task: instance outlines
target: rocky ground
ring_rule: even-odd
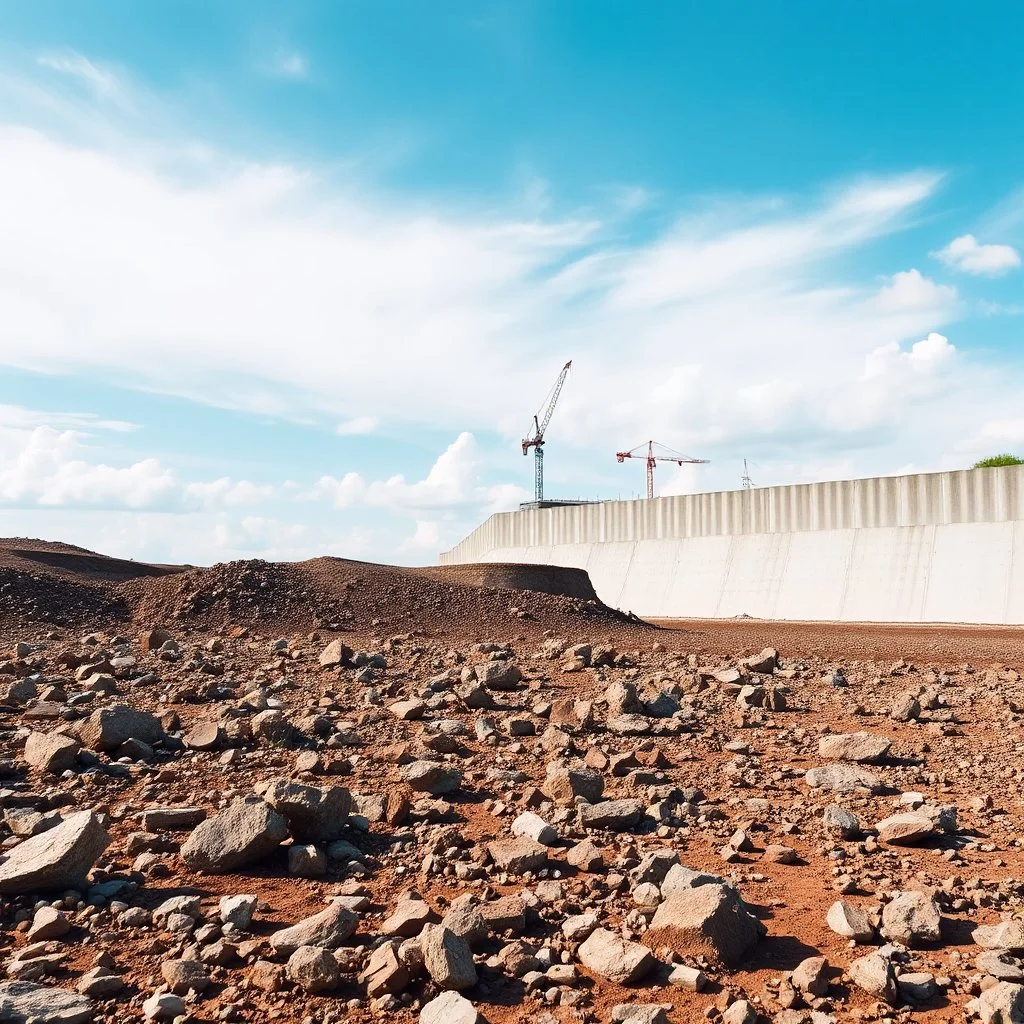
[[[22,541],[0,543],[0,957],[0,1020],[377,1022],[681,1022],[1024,1021],[1024,807],[1021,803],[1024,632],[948,629],[934,635],[878,629],[801,631],[790,624],[746,623],[652,629],[601,607],[578,577],[400,570],[323,559],[296,567],[253,562],[201,570],[107,564],[88,551]]]

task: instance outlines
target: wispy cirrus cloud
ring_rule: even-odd
[[[121,73],[111,66],[97,62],[73,50],[62,50],[42,53],[37,58],[38,64],[47,69],[71,76],[84,84],[94,95],[103,100],[111,101],[121,106],[129,106],[129,97]]]

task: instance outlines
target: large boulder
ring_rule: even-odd
[[[91,811],[82,811],[68,816],[58,825],[23,842],[10,850],[0,867],[0,894],[22,894],[74,888],[82,884],[90,870],[109,844],[110,838],[96,814]]]
[[[449,990],[460,990],[471,987],[477,980],[477,971],[471,950],[467,941],[442,925],[426,925],[419,937],[419,945],[427,972],[438,987]]]
[[[302,784],[279,778],[271,782],[262,795],[267,803],[286,818],[293,837],[301,842],[326,843],[340,838],[347,822],[352,803],[350,791],[341,785],[322,788]]]
[[[260,798],[245,798],[236,801],[214,816],[200,823],[182,846],[181,855],[186,865],[192,869],[218,873],[232,872],[263,859],[273,853],[288,835],[287,820]]]
[[[592,973],[618,984],[628,984],[642,980],[654,968],[656,961],[651,951],[641,944],[626,940],[617,933],[604,928],[597,928],[580,946],[578,952],[579,961]]]
[[[881,791],[883,787],[880,779],[866,770],[854,764],[840,762],[810,769],[805,775],[805,781],[809,787],[840,793],[851,793],[862,789],[872,793]]]
[[[280,929],[272,934],[269,938],[270,945],[280,954],[289,955],[302,946],[311,946],[331,950],[337,948],[355,932],[359,922],[359,916],[347,907],[339,899],[322,911],[303,920],[292,926]]]
[[[419,1018],[420,1024],[478,1024],[481,1019],[475,1006],[468,1000],[456,992],[450,990],[442,992],[423,1006]]]
[[[66,989],[35,984],[27,981],[7,981],[0,984],[0,1020],[12,1024],[89,1024],[94,1020],[93,1003],[89,998]]]
[[[653,948],[667,947],[680,954],[706,955],[719,962],[732,966],[739,964],[748,950],[765,934],[765,928],[749,909],[734,888],[719,884],[709,884],[678,891],[659,906],[644,937],[645,943]]]
[[[164,732],[159,719],[153,714],[123,705],[116,705],[98,709],[76,725],[75,730],[83,746],[94,751],[111,752],[130,739],[140,741],[150,745],[162,739]]]
[[[592,804],[582,803],[579,809],[580,822],[584,828],[603,829],[622,831],[633,827],[640,821],[645,809],[644,804],[637,800],[627,798],[601,801]]]
[[[891,941],[901,943],[909,947],[938,942],[941,937],[941,918],[938,905],[933,898],[919,891],[904,891],[897,894],[895,898],[885,905],[882,912],[882,929],[886,938]]]
[[[982,1024],[1024,1024],[1024,985],[1002,981],[985,990],[979,998],[967,1004],[966,1010],[975,1012]]]
[[[885,757],[891,747],[891,741],[886,737],[863,731],[827,735],[820,738],[818,748],[819,755],[827,760],[863,763],[875,762]]]
[[[80,743],[70,736],[55,732],[45,733],[34,731],[27,738],[24,750],[24,759],[31,766],[52,774],[58,774],[73,767],[80,749]]]
[[[912,812],[907,812],[888,816],[876,824],[879,841],[892,845],[913,846],[926,841],[937,834],[935,824],[928,815]]]

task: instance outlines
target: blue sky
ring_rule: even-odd
[[[548,437],[549,494],[629,498],[643,489],[642,466],[616,464],[612,453],[651,437],[712,463],[659,477],[660,493],[737,487],[744,457],[759,484],[965,466],[980,454],[1024,448],[1021,396],[1024,276],[1023,8],[1014,3],[837,3],[416,2],[35,2],[0,6],[0,516],[0,533],[58,538],[132,557],[199,562],[326,553],[427,563],[492,511],[516,507],[533,483],[517,442],[565,359],[575,364]]]

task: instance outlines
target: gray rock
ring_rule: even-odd
[[[110,837],[101,824],[98,816],[91,811],[82,811],[68,816],[57,826],[27,840],[10,850],[0,867],[0,894],[20,894],[75,888],[83,883],[89,871],[110,843]]]
[[[444,795],[457,792],[461,785],[461,773],[457,770],[435,761],[419,760],[404,766],[401,771],[402,778],[414,791],[428,793],[432,795]]]
[[[445,991],[424,1005],[419,1015],[419,1024],[482,1024],[482,1019],[474,1005],[464,997],[454,991]]]
[[[765,928],[731,886],[711,884],[677,892],[658,908],[644,937],[644,942],[653,948],[665,946],[680,954],[700,952],[724,964],[733,965],[740,963],[747,950],[765,934]]]
[[[895,971],[889,959],[874,952],[853,960],[846,970],[854,984],[873,997],[895,1004],[898,995]]]
[[[425,968],[435,984],[444,989],[460,990],[473,986],[477,980],[477,973],[471,950],[465,939],[456,935],[441,925],[427,925],[420,934],[419,943]]]
[[[1014,952],[1024,952],[1024,922],[1016,918],[993,925],[985,925],[976,927],[972,932],[972,940],[978,945],[988,949],[999,950],[1006,950]]]
[[[640,801],[632,799],[615,799],[591,804],[587,803],[581,804],[579,809],[580,821],[584,828],[608,829],[615,831],[622,831],[633,827],[640,821],[644,811],[644,806]]]
[[[826,917],[826,923],[831,930],[842,937],[852,939],[858,943],[868,943],[874,938],[874,931],[866,913],[857,907],[842,900],[835,902],[830,908]]]
[[[191,834],[181,849],[181,856],[188,868],[216,873],[232,872],[259,861],[275,852],[281,843],[288,835],[287,820],[260,798],[246,798],[236,801],[214,816],[202,822]]]
[[[528,871],[537,871],[547,863],[548,852],[546,847],[529,839],[523,838],[500,839],[488,844],[487,850],[492,860],[499,869],[514,874],[522,874]]]
[[[340,969],[338,963],[328,950],[321,947],[304,945],[296,949],[287,960],[286,971],[288,978],[304,991],[315,994],[328,992],[336,988],[341,979]]]
[[[159,720],[155,715],[123,705],[114,705],[98,709],[76,725],[75,730],[83,746],[92,750],[109,752],[115,750],[128,740],[134,739],[150,745],[162,739],[164,732]]]
[[[172,1021],[186,1013],[186,1003],[181,996],[168,992],[158,991],[143,1003],[142,1009],[146,1019],[156,1021]]]
[[[340,838],[348,819],[352,803],[349,789],[339,786],[334,786],[323,788],[305,785],[284,779],[279,779],[271,782],[262,794],[264,800],[280,814],[286,818],[293,837],[300,842],[326,843]]]
[[[968,1003],[965,1009],[975,1012],[983,1024],[1024,1024],[1024,985],[1001,981],[986,990],[979,998]]]
[[[24,751],[24,759],[31,766],[52,774],[59,774],[73,767],[80,749],[80,743],[72,737],[57,732],[45,733],[33,731],[27,738]]]
[[[860,834],[861,830],[860,822],[854,813],[839,805],[833,804],[826,807],[823,813],[823,824],[828,831],[848,840],[857,838]]]
[[[876,823],[879,841],[893,845],[914,846],[935,836],[937,831],[931,818],[923,814],[908,812],[892,815]]]
[[[980,954],[976,959],[975,963],[979,970],[996,978],[1001,981],[1019,982],[1024,981],[1024,965],[1019,958],[1013,956],[1007,949],[993,949]]]
[[[941,937],[941,918],[938,905],[934,899],[919,891],[905,891],[899,893],[895,898],[885,905],[882,911],[882,929],[886,938],[891,941],[899,942],[909,947],[917,946],[921,944],[938,942]]]
[[[558,844],[559,839],[557,830],[534,812],[524,811],[512,822],[511,831],[513,835],[530,839],[546,847],[550,847]]]
[[[336,949],[355,932],[359,922],[358,915],[339,902],[335,902],[324,910],[303,920],[292,926],[280,929],[269,936],[270,945],[279,953],[289,955],[301,946],[313,946],[331,950]]]
[[[655,966],[655,959],[651,951],[641,944],[626,940],[616,933],[604,928],[598,928],[579,946],[578,955],[580,961],[586,969],[592,973],[618,984],[628,984],[642,980]]]
[[[637,884],[646,882],[661,885],[670,870],[679,863],[678,853],[671,849],[658,849],[645,853],[633,873],[634,880]]]
[[[65,989],[41,985],[25,981],[9,981],[0,983],[0,1020],[14,1024],[91,1024],[94,1018],[93,1004],[89,998]]]
[[[865,769],[853,764],[845,763],[835,763],[810,769],[805,775],[805,780],[808,786],[833,792],[850,793],[860,790],[866,790],[873,793],[881,791],[883,787],[880,779]]]
[[[521,671],[514,663],[506,661],[491,661],[479,663],[475,667],[476,680],[489,689],[499,691],[506,691],[516,689],[523,678]]]
[[[545,782],[543,788],[546,794],[555,802],[564,805],[573,805],[578,797],[592,804],[600,801],[604,787],[604,779],[598,772],[585,768],[571,769],[557,762],[548,765]]]
[[[671,1004],[641,1003],[632,1003],[628,1004],[619,1004],[612,1007],[610,1019],[614,1024],[670,1024],[668,1013],[672,1008]]]
[[[889,738],[862,731],[848,734],[833,734],[820,737],[818,748],[819,756],[829,760],[862,763],[875,762],[885,757],[892,745]]]
[[[222,923],[231,925],[244,931],[249,928],[259,901],[256,896],[245,894],[223,896],[219,902],[219,915]]]

